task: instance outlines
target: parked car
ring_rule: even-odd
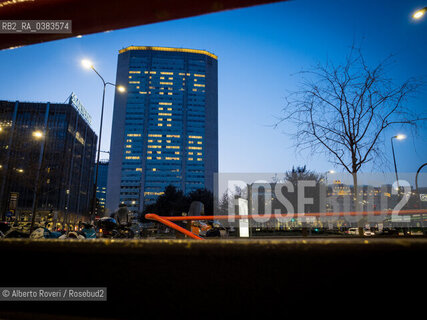
[[[350,235],[357,235],[359,234],[358,229],[359,228],[349,228],[346,233]]]
[[[376,233],[370,230],[365,229],[364,232],[364,236],[374,236],[375,234]]]
[[[379,231],[376,232],[376,235],[381,236],[398,236],[399,232],[395,229],[385,228],[383,230]]]

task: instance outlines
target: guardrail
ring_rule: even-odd
[[[347,216],[374,216],[398,214],[399,215],[408,215],[423,214],[427,213],[427,210],[423,209],[413,209],[411,210],[401,210],[397,212],[390,210],[386,210],[355,212],[328,212],[306,213],[282,214],[266,214],[262,215],[258,214],[244,215],[221,215],[199,216],[161,216],[152,213],[144,215],[146,219],[157,221],[190,237],[191,238],[199,240],[204,240],[204,239],[170,221],[181,221],[204,220],[224,220],[264,218],[285,218],[290,217],[294,218],[311,217],[324,217]]]

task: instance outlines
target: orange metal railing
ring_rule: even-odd
[[[169,221],[169,218],[172,218],[170,217],[162,217],[156,214],[146,214],[145,217],[146,219],[158,221],[159,222],[188,236],[194,239],[202,240],[204,239],[183,228]]]
[[[191,238],[199,240],[204,240],[204,239],[170,221],[181,221],[204,220],[228,220],[232,221],[240,219],[274,218],[276,219],[289,218],[316,217],[355,216],[374,216],[398,214],[399,215],[408,215],[423,214],[427,213],[427,210],[423,209],[413,209],[411,210],[401,210],[397,212],[393,212],[393,210],[378,211],[348,212],[328,212],[306,213],[282,214],[266,214],[262,215],[258,214],[244,215],[221,215],[199,216],[172,216],[170,217],[160,216],[156,214],[146,214],[144,218],[151,220],[155,220],[188,236]]]

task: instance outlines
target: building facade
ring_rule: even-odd
[[[218,170],[218,98],[217,57],[211,53],[201,50],[155,47],[129,47],[119,51],[116,83],[127,87],[127,93],[115,96],[108,179],[107,208],[111,211],[115,210],[120,203],[126,204],[131,211],[141,211],[144,205],[153,202],[163,191],[166,186],[171,184],[187,193],[200,188],[213,189],[213,176]]]
[[[99,163],[98,172],[97,186],[96,197],[99,200],[98,205],[102,210],[105,209],[106,205],[106,195],[108,176],[108,161],[102,161],[102,159]]]
[[[0,206],[3,219],[6,215],[21,214],[31,214],[34,204],[38,212],[54,212],[60,215],[73,217],[85,215],[89,212],[94,182],[94,165],[97,137],[90,125],[90,118],[76,96],[72,94],[69,99],[68,103],[49,103],[0,101]],[[38,197],[35,197],[36,184],[38,187]]]

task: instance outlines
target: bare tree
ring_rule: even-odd
[[[394,125],[406,125],[416,130],[419,122],[426,119],[422,114],[418,114],[406,105],[407,100],[416,93],[421,85],[421,80],[412,77],[401,84],[395,84],[386,72],[391,63],[391,56],[373,67],[368,66],[360,49],[353,46],[342,65],[335,65],[330,62],[319,64],[309,71],[303,72],[301,88],[287,97],[287,103],[276,126],[285,121],[293,123],[296,129],[292,134],[295,138],[295,146],[299,151],[308,149],[313,153],[321,152],[329,156],[332,162],[342,167],[353,176],[354,188],[354,196],[358,210],[358,202],[357,174],[365,164],[383,158],[383,134],[385,129]]]

